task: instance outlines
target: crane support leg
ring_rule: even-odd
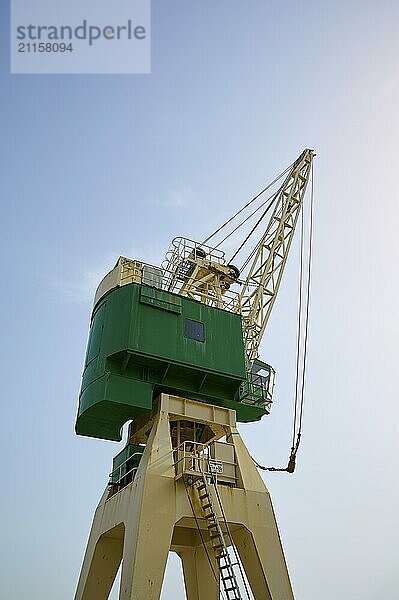
[[[123,559],[119,600],[159,600],[175,519],[175,476],[167,412],[160,412],[152,427],[147,446],[149,452],[143,456],[140,472],[132,483],[110,498],[104,493],[96,512],[88,544],[88,549],[96,546],[106,533],[118,524],[124,530],[123,543]],[[102,563],[98,564],[92,551],[87,550],[76,594],[74,600],[107,600],[111,586],[106,593],[104,585],[102,588],[89,585],[91,580],[98,581],[102,578]]]
[[[79,584],[84,581],[84,596],[82,586],[78,587],[77,598],[86,598],[96,597],[100,600],[107,599],[110,592],[122,558],[124,527],[120,525],[104,533],[99,530],[92,532],[87,548]]]
[[[272,599],[266,579],[264,575],[264,570],[251,533],[243,527],[239,530],[237,530],[232,534],[234,542],[239,554],[241,562],[245,571],[246,575],[255,598],[261,598],[265,600],[270,600]]]
[[[268,492],[236,428],[235,411],[161,393],[152,413],[135,422],[130,432],[129,443],[146,445],[133,479],[117,489],[111,485],[105,491],[96,510],[74,600],[104,600],[108,598],[119,566],[122,561],[119,600],[159,600],[169,551],[177,552],[182,561],[187,600],[220,600],[219,581],[231,574],[220,556],[219,547],[236,549],[256,600],[294,600],[273,510]],[[208,493],[216,521],[221,525],[216,531],[204,498]],[[216,478],[210,470],[211,466],[218,468]],[[229,577],[231,584],[223,587],[233,587],[234,577]],[[240,564],[233,561],[236,570]],[[234,597],[241,597],[238,590]]]
[[[220,491],[222,504],[231,521],[242,524],[242,527],[232,527],[232,536],[255,598],[261,598],[265,600],[273,600],[277,598],[292,599],[293,595],[270,495],[242,439],[237,430],[232,430],[231,438],[234,445],[238,469],[241,474],[243,489],[241,493],[245,498],[246,512],[242,513],[242,507],[234,501],[232,495],[221,486]]]
[[[219,600],[220,594],[218,581],[215,578],[214,573],[218,576],[218,565],[212,556],[211,550],[207,555],[203,547],[192,548],[188,547],[177,552],[181,559],[182,563],[187,600]],[[208,559],[208,556],[210,556],[213,572]]]

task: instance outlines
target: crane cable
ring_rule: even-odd
[[[266,208],[260,217],[246,237],[235,252],[231,258],[229,262],[231,263],[234,259],[240,252],[264,218],[273,205],[283,189],[285,188],[292,175],[292,171],[297,163],[299,159],[297,159],[292,165],[286,169],[282,175],[286,173],[289,169],[289,173],[277,191],[273,194],[263,203],[259,206],[257,210],[264,206],[269,199],[270,201]],[[262,238],[261,238],[243,264],[240,269],[241,273],[249,263],[253,256],[256,252],[259,247],[262,243]]]
[[[186,482],[183,477],[183,480],[186,492],[192,512],[201,541],[203,547],[211,570],[215,580],[219,587],[220,588],[220,574],[216,572],[210,556],[209,550],[208,549],[200,526],[199,519],[196,514],[195,508],[188,489]],[[225,595],[225,592],[221,589],[219,589],[220,595],[221,593],[222,598],[226,598],[228,600]]]
[[[206,244],[218,233],[231,222],[262,195],[269,189],[291,169],[294,165],[296,161],[295,161],[278,175],[275,179],[259,192],[249,201],[231,217],[219,227],[210,235],[201,243]],[[218,246],[229,237],[233,233],[267,202],[267,200],[261,205],[248,217],[238,226],[221,242],[219,242]]]
[[[231,263],[234,259],[239,253],[247,242],[266,215],[267,213],[273,205],[280,191],[280,189],[267,199],[270,201],[266,208],[260,217],[251,230],[230,259],[229,263]],[[242,267],[241,270],[242,272]]]
[[[283,468],[273,467],[266,467],[257,462],[253,457],[251,457],[257,468],[267,471],[273,471],[294,473],[296,465],[296,457],[301,442],[303,418],[304,406],[304,395],[306,375],[309,324],[311,281],[312,253],[313,242],[314,210],[314,190],[313,163],[311,169],[311,187],[310,210],[309,235],[309,246],[307,266],[306,293],[306,301],[303,344],[303,352],[301,356],[302,322],[303,282],[304,244],[304,212],[302,208],[301,223],[300,278],[298,312],[297,341],[295,394],[293,424],[292,445],[287,467]]]
[[[231,262],[241,249],[252,234],[261,221],[270,209],[276,199],[278,192],[272,194],[249,215],[241,222],[229,233],[219,242],[212,249],[216,249],[220,246],[251,218],[262,208],[264,207],[267,202],[271,201],[256,224],[251,231],[239,248],[230,260],[229,265]]]
[[[222,517],[227,534],[230,539],[232,549],[238,569],[240,573],[242,581],[246,594],[248,600],[250,600],[250,595],[240,557],[237,551],[226,516],[221,497],[220,496],[218,488],[217,477],[214,473],[211,473],[211,481],[213,485],[218,503],[220,508]]]

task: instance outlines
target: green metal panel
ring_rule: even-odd
[[[82,385],[76,430],[79,434],[120,441],[121,437],[120,430],[124,423],[151,409],[153,398],[163,391],[198,400],[235,409],[238,420],[245,421],[257,420],[266,412],[263,405],[247,405],[235,401],[241,384],[246,378],[241,316],[219,309],[207,306],[197,301],[146,286],[132,283],[112,290],[100,300],[93,313]],[[187,337],[193,326],[187,327],[187,321],[203,324],[204,341]]]
[[[133,444],[129,444],[123,448],[123,450],[116,455],[113,460],[113,468],[110,479],[113,484],[121,480],[133,468],[137,467],[140,461],[142,454],[146,447]]]
[[[79,403],[79,410],[76,425],[76,432],[81,435],[117,441],[121,441],[121,427],[129,420],[152,408],[153,386],[149,383],[108,372],[92,381],[81,393]]]

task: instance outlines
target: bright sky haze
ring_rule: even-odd
[[[72,600],[94,511],[104,488],[113,458],[123,445],[75,436],[74,425],[92,302],[97,283],[121,254],[159,265],[173,236],[203,239],[308,147],[315,149],[315,228],[310,331],[303,441],[295,475],[269,474],[264,478],[272,496],[296,600],[396,600],[399,521],[397,348],[398,344],[398,209],[397,161],[399,153],[399,3],[392,0],[319,2],[152,0],[152,69],[150,75],[9,75],[9,11],[1,4],[1,161],[2,233],[0,237],[2,345],[1,352],[3,489],[1,507],[3,540],[0,596],[5,599]],[[294,379],[298,257],[294,248],[260,353],[278,371],[272,415],[240,429],[251,452],[261,463],[284,464],[289,452]],[[184,600],[178,560],[171,558],[161,600]]]

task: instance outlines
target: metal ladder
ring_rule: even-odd
[[[224,535],[217,515],[215,510],[206,476],[204,475],[195,483],[195,487],[198,492],[201,507],[207,523],[207,527],[210,537],[212,546],[218,565],[224,590],[227,596],[227,600],[242,600],[242,598],[233,567],[239,564],[236,562],[232,563],[225,541]]]

